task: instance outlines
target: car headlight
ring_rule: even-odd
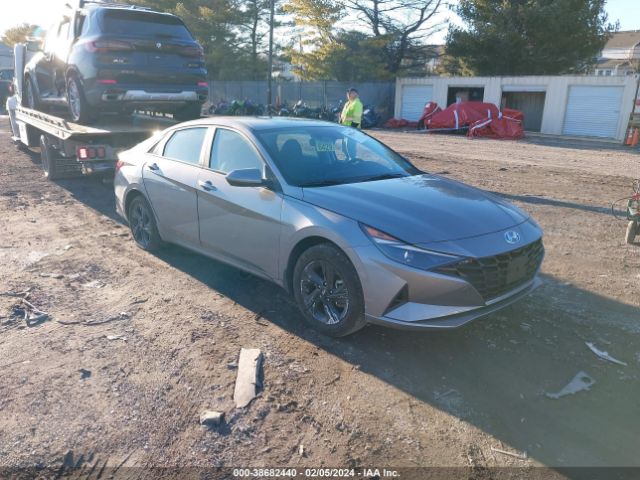
[[[463,257],[425,250],[406,243],[381,231],[361,223],[361,227],[365,233],[380,250],[384,254],[388,257],[400,263],[416,268],[428,270],[463,260]]]

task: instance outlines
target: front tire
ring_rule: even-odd
[[[145,251],[153,251],[157,250],[161,247],[162,241],[158,232],[156,221],[150,206],[143,196],[139,195],[132,200],[128,210],[128,221],[132,235],[137,245]]]
[[[39,102],[33,81],[28,75],[25,79],[25,94],[24,98],[25,102],[25,106],[30,109],[39,110],[40,106]]]
[[[328,243],[314,246],[303,252],[297,260],[293,274],[293,291],[296,302],[305,320],[309,325],[323,333],[336,337],[346,336],[357,331],[366,325],[364,318],[364,302],[361,284],[356,270],[346,255],[336,247]]]
[[[67,80],[67,101],[70,115],[73,122],[81,124],[89,124],[93,119],[93,112],[88,103],[79,80],[76,76],[70,76]]]

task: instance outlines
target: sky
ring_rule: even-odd
[[[0,0],[1,9],[0,22],[0,33],[8,28],[25,22],[32,23],[45,27],[52,23],[63,7],[70,0]],[[621,30],[640,30],[640,8],[638,8],[638,0],[608,0],[606,8],[611,22],[619,20]],[[432,39],[431,43],[443,43],[446,32],[441,32]]]

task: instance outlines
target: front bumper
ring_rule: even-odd
[[[532,252],[533,263],[527,269],[521,269],[518,257],[509,267],[503,289],[488,290],[474,278],[443,271],[417,269],[388,258],[373,244],[351,248],[350,256],[359,274],[364,295],[366,319],[370,322],[399,328],[420,329],[444,329],[458,327],[475,319],[496,311],[522,298],[541,284],[537,276],[544,256],[544,250],[541,243],[541,231],[533,224],[528,222],[516,228],[524,240],[519,248],[505,251],[503,231],[453,243],[441,251],[458,254],[464,258],[485,260],[496,256],[500,259],[520,251],[527,253]],[[495,277],[491,275],[492,269],[486,281],[495,282]],[[528,247],[534,245],[541,245],[537,251]],[[489,269],[501,267],[490,265]]]
[[[370,315],[366,315],[366,320],[370,323],[401,329],[410,330],[420,330],[424,329],[439,330],[445,330],[460,327],[472,321],[495,312],[519,300],[528,295],[543,283],[537,276],[532,281],[495,300],[490,304],[483,306],[472,308],[467,307],[459,309],[456,307],[449,307],[453,313],[438,318],[413,321],[404,321],[386,316],[376,317]],[[456,309],[461,310],[455,314]]]

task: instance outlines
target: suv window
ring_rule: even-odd
[[[226,129],[218,128],[216,131],[211,152],[210,161],[209,165],[211,169],[225,173],[238,169],[249,169],[253,168],[262,169],[262,160],[254,148],[243,136],[236,132]]]
[[[199,162],[204,138],[208,128],[190,128],[176,131],[168,141],[165,146],[163,155],[168,158],[177,160],[193,164],[198,164]]]
[[[109,34],[126,35],[135,34],[136,36],[173,38],[192,41],[193,39],[189,31],[184,24],[179,18],[173,16],[154,13],[112,9],[104,13],[102,24],[103,32]]]

